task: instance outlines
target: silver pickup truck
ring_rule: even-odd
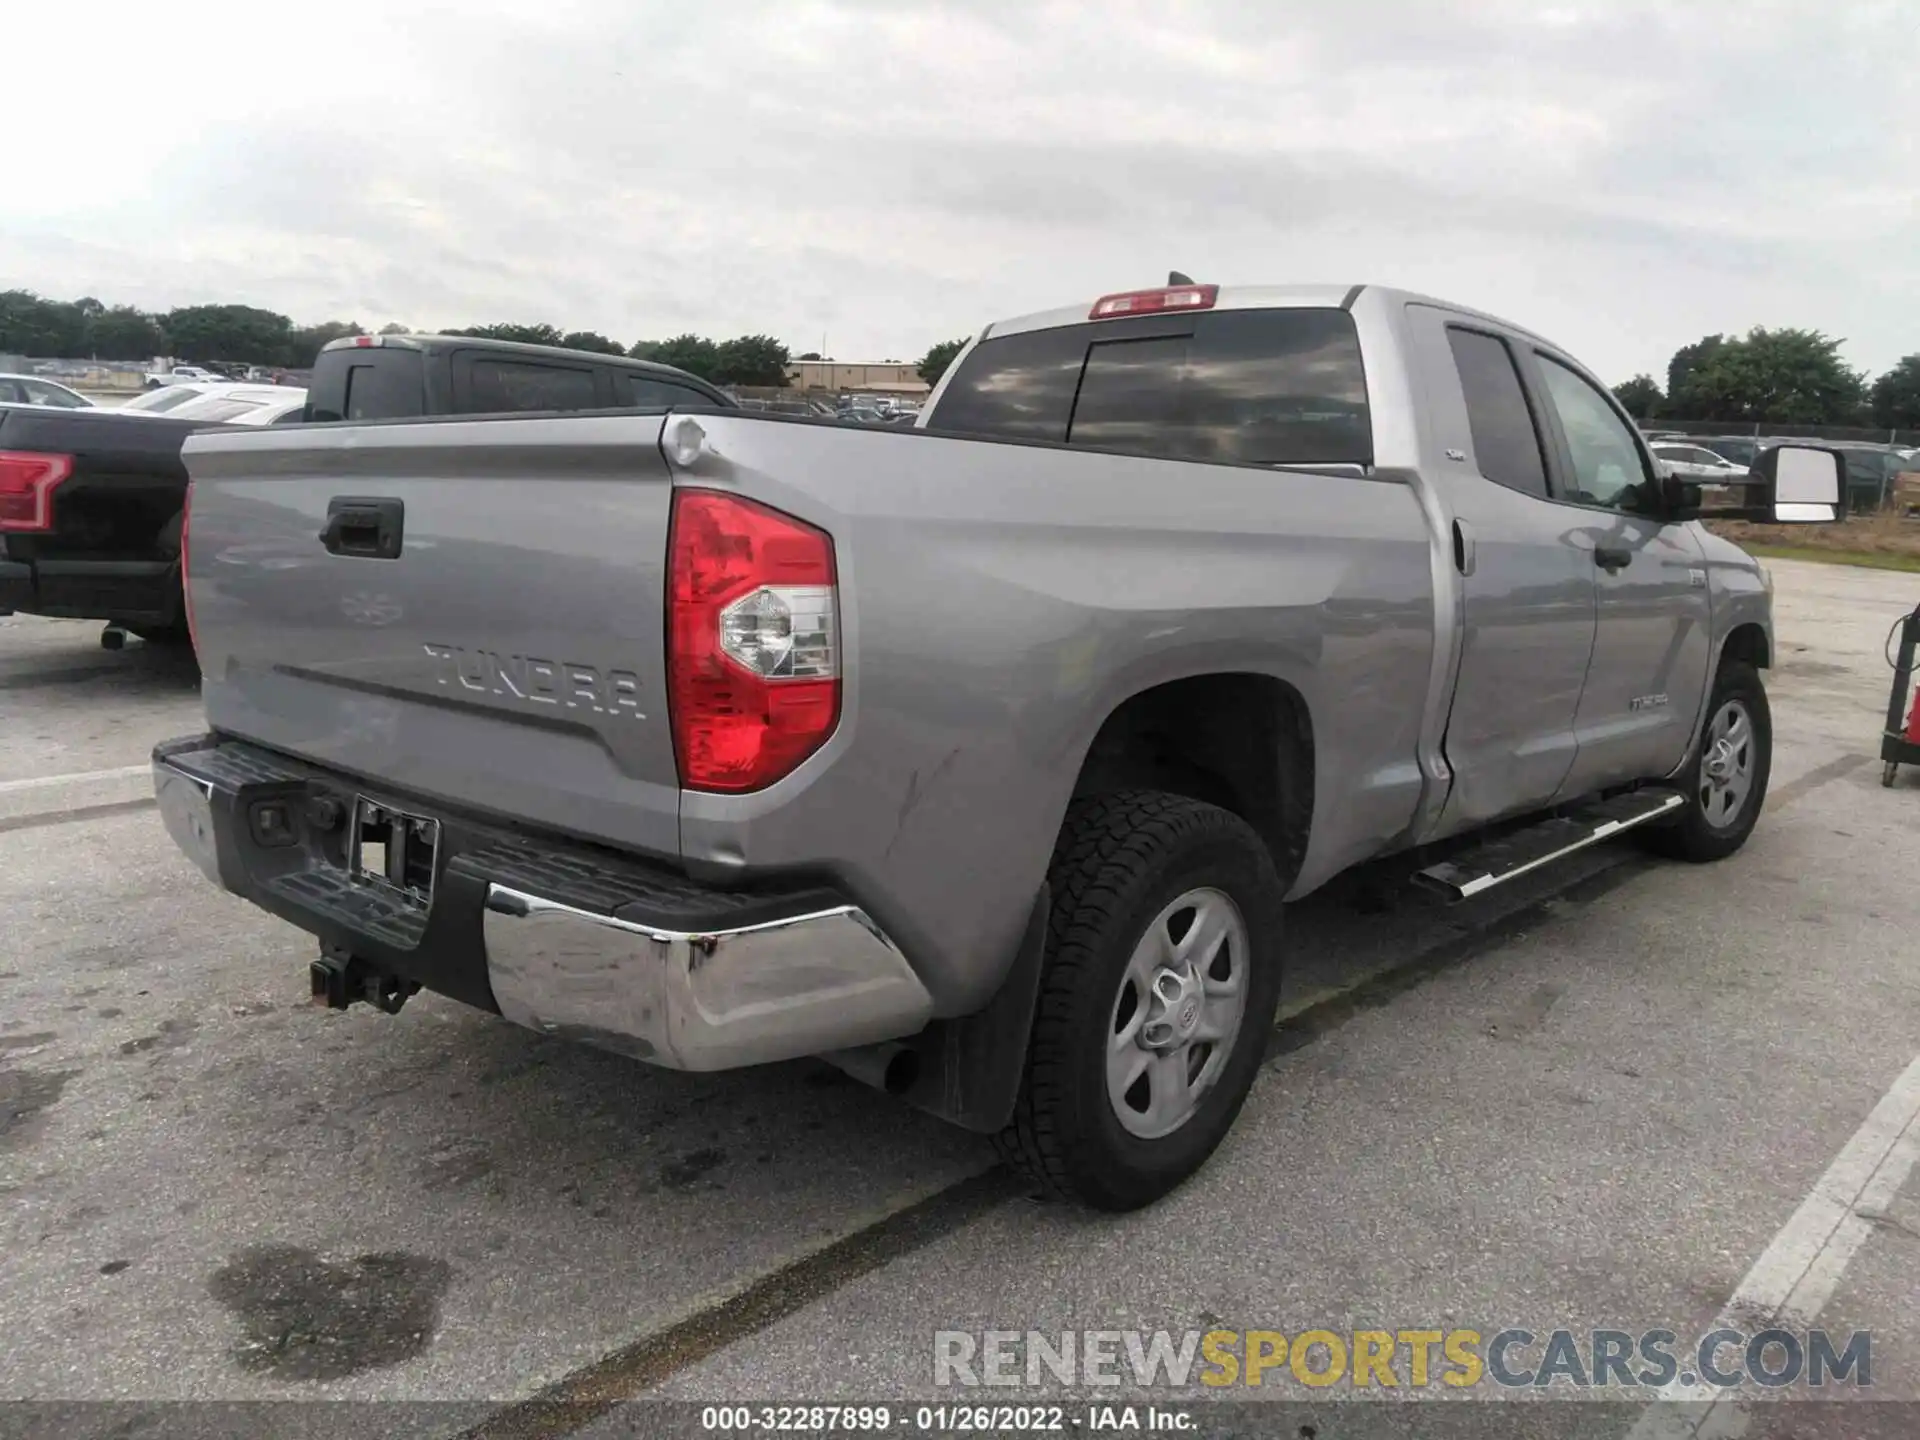
[[[1759,817],[1769,774],[1770,589],[1754,560],[1693,522],[1698,491],[1657,471],[1637,430],[1591,374],[1539,336],[1474,311],[1386,289],[1167,287],[991,325],[959,355],[915,428],[890,430],[727,410],[663,410],[334,424],[192,437],[185,564],[209,733],[158,746],[154,782],[169,831],[212,881],[319,937],[315,998],[396,1009],[422,986],[530,1027],[689,1071],[818,1056],[998,1142],[1045,1190],[1110,1210],[1147,1204],[1200,1167],[1232,1124],[1263,1056],[1284,963],[1283,904],[1366,859],[1420,847],[1426,883],[1464,897],[1622,830],[1695,862],[1736,851]],[[1835,519],[1841,466],[1831,451],[1784,447],[1750,478],[1745,514]]]

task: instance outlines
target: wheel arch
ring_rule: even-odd
[[[1211,671],[1163,681],[1130,694],[1111,709],[1086,750],[1071,793],[1073,800],[1128,789],[1160,790],[1215,804],[1246,821],[1264,841],[1283,884],[1290,887],[1305,859],[1315,805],[1315,738],[1309,706],[1298,688],[1274,675],[1240,671]]]

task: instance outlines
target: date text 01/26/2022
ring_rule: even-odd
[[[701,1429],[720,1433],[851,1432],[930,1434],[1000,1433],[1009,1431],[1064,1432],[1071,1426],[1089,1433],[1116,1432],[1178,1433],[1193,1429],[1194,1420],[1186,1411],[1147,1405],[1094,1405],[1070,1419],[1067,1407],[1060,1405],[963,1405],[918,1405],[911,1410],[886,1406],[777,1405],[773,1406],[719,1405],[702,1409]]]

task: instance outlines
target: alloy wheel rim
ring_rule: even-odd
[[[1699,799],[1707,822],[1719,830],[1729,827],[1739,818],[1752,792],[1755,771],[1756,741],[1751,715],[1743,701],[1734,698],[1723,703],[1714,715],[1704,739],[1699,779]]]
[[[1112,1005],[1107,1033],[1106,1081],[1109,1101],[1122,1127],[1140,1139],[1163,1139],[1189,1122],[1222,1074],[1245,1016],[1250,979],[1248,931],[1238,906],[1223,892],[1206,886],[1185,892],[1162,909],[1137,940]]]

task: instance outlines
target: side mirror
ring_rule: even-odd
[[[1845,461],[1840,452],[1811,446],[1787,445],[1764,450],[1746,476],[1706,486],[1669,474],[1661,479],[1660,488],[1668,519],[1714,518],[1762,523],[1833,523],[1845,518]]]
[[[1761,505],[1774,523],[1833,523],[1844,517],[1846,475],[1844,457],[1836,451],[1805,446],[1780,446],[1762,454],[1752,472],[1763,484]]]

